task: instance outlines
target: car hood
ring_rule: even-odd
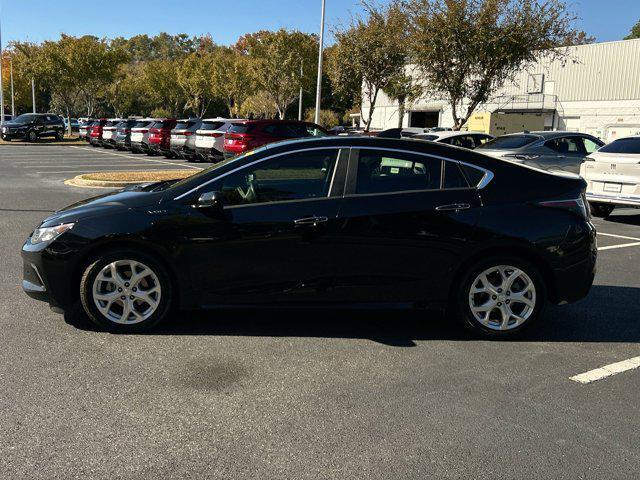
[[[114,213],[118,211],[139,208],[156,205],[160,202],[163,197],[163,191],[156,192],[145,190],[152,184],[148,184],[89,198],[79,202],[75,203],[57,211],[42,222],[42,226],[52,226],[61,224],[74,222],[99,215]]]

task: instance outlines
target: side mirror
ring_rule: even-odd
[[[210,192],[206,192],[201,194],[197,201],[196,205],[194,205],[195,208],[206,209],[214,210],[222,212],[223,208],[223,196],[221,192],[217,191]]]

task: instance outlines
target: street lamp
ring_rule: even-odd
[[[324,37],[325,17],[325,0],[322,0],[321,19],[320,33],[319,42],[319,53],[318,66],[317,79],[316,98],[315,121],[316,124],[319,124],[320,117],[321,101],[321,88],[323,65],[323,41]]]

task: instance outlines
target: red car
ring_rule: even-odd
[[[161,154],[169,157],[172,156],[170,146],[171,131],[176,125],[178,121],[174,118],[167,118],[156,121],[149,130],[149,148],[148,155]]]
[[[89,130],[89,141],[92,146],[97,147],[102,145],[102,141],[103,129],[104,125],[108,122],[106,118],[102,118],[95,121],[91,126]]]
[[[320,137],[329,135],[328,131],[322,127],[316,124],[308,122],[281,120],[241,120],[243,121],[233,122],[225,135],[224,146],[225,157],[234,156],[249,151],[266,144],[289,139],[311,137]]]

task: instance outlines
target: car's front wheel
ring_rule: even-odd
[[[601,218],[605,218],[609,216],[615,208],[615,205],[607,204],[589,203],[591,212],[593,216]]]
[[[38,137],[37,133],[33,130],[30,130],[26,135],[26,140],[30,142],[34,142],[37,141]]]
[[[465,274],[459,284],[455,304],[458,316],[466,325],[487,338],[504,338],[514,335],[535,323],[540,317],[546,301],[546,291],[544,282],[537,268],[528,262],[516,258],[506,257],[493,257],[477,263]]]
[[[101,328],[118,333],[126,333],[143,331],[155,326],[165,318],[170,310],[172,298],[172,285],[166,268],[152,257],[134,250],[118,250],[110,253],[92,262],[85,270],[80,283],[80,297],[84,310],[92,321]]]

